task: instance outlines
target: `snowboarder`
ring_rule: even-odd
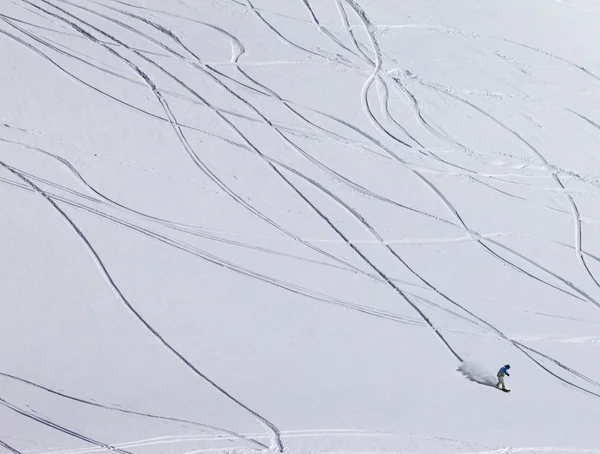
[[[504,381],[504,376],[510,376],[509,372],[508,374],[508,369],[510,369],[510,365],[506,364],[508,365],[505,365],[499,370],[497,374],[498,382],[495,387],[499,387],[501,384],[501,389],[507,392],[510,391],[506,389]]]

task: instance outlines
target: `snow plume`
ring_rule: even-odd
[[[494,387],[497,382],[495,375],[483,366],[479,364],[472,362],[464,362],[456,369],[469,380],[483,385],[490,386]]]

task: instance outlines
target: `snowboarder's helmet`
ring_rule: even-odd
[[[507,364],[506,366],[505,364],[506,369],[510,369],[511,366]]]

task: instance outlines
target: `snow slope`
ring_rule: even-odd
[[[122,453],[276,452],[515,453],[600,453],[600,105],[599,2],[591,0],[478,0],[1,0],[0,9],[0,233],[2,239],[0,337],[0,452],[70,454],[112,451]],[[491,388],[497,369],[510,362],[509,395]]]

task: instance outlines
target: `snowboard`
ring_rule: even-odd
[[[507,389],[500,389],[504,392],[508,393],[512,390]]]

